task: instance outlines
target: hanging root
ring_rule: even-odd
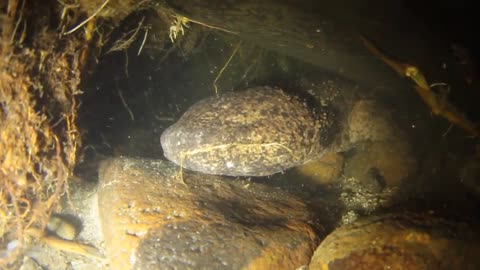
[[[173,43],[174,43],[178,35],[178,33],[182,33],[182,36],[185,32],[184,27],[188,28],[188,24],[191,22],[211,29],[217,30],[231,34],[238,34],[238,33],[227,29],[216,26],[211,25],[198,21],[186,17],[175,13],[171,14],[173,18],[169,31],[169,36],[172,42]]]
[[[107,52],[107,53],[111,53],[117,51],[122,51],[128,49],[135,40],[139,32],[142,28],[145,17],[143,17],[141,21],[138,23],[138,27],[134,30],[130,31],[123,35],[120,39],[115,41],[113,45]],[[144,40],[147,38],[145,36]],[[142,44],[145,42],[143,40]],[[129,37],[127,36],[132,35]]]
[[[64,33],[64,35],[67,35],[71,34],[77,30],[90,21],[94,19],[101,10],[107,5],[110,0],[105,0],[104,2],[92,15],[70,30]]]
[[[213,84],[214,88],[215,94],[217,97],[219,96],[218,91],[217,82],[223,73],[226,68],[229,64],[237,52],[241,44],[241,42],[239,42],[236,46],[231,55],[216,77],[214,80]]]
[[[7,14],[1,14],[0,35],[0,201],[0,236],[2,248],[6,242],[17,243],[16,248],[8,251],[6,256],[0,257],[0,268],[14,261],[28,243],[26,231],[35,228],[42,231],[48,221],[50,215],[66,191],[68,179],[72,172],[76,162],[77,152],[80,145],[80,136],[76,125],[78,104],[77,95],[81,93],[78,89],[80,81],[80,70],[82,66],[80,54],[85,45],[82,35],[65,38],[58,43],[58,28],[40,24],[45,19],[40,16],[30,16],[38,3],[34,1],[8,0]],[[29,42],[27,45],[22,43],[27,33]],[[50,5],[61,5],[54,0]],[[25,30],[29,25],[33,27]]]

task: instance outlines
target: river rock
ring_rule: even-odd
[[[322,236],[319,229],[313,226],[314,219],[307,206],[298,198],[283,191],[249,181],[217,176],[186,172],[181,173],[180,168],[167,161],[123,158],[106,160],[100,167],[98,197],[100,218],[105,242],[105,250],[110,262],[110,268],[119,270],[136,269],[295,269],[308,263],[319,240]]]
[[[326,237],[315,252],[308,269],[312,270],[348,270],[352,269],[359,270],[366,269],[371,270],[390,269],[394,270],[407,269],[473,269],[480,269],[480,240],[480,234],[477,226],[466,223],[453,221],[427,214],[401,213],[393,213],[380,216],[374,216],[358,220],[348,225],[339,228]]]

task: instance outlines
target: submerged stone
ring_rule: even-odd
[[[303,164],[317,157],[330,145],[335,134],[334,121],[334,114],[324,107],[315,108],[306,101],[296,96],[291,95],[280,89],[267,87],[257,87],[242,91],[225,94],[219,97],[208,98],[195,104],[174,124],[167,129],[161,136],[161,143],[166,158],[185,168],[203,173],[238,176],[261,176],[270,175],[295,166]]]
[[[295,269],[308,263],[320,238],[324,236],[319,226],[312,225],[319,219],[309,211],[309,207],[301,199],[282,190],[273,189],[269,186],[242,179],[235,179],[192,172],[179,173],[179,168],[170,162],[158,160],[123,158],[105,160],[99,167],[98,205],[106,255],[110,264],[110,269],[121,270],[140,269],[144,270],[157,269]]]
[[[480,234],[478,230],[478,223],[469,223],[447,219],[428,214],[406,213],[396,213],[367,217],[337,229],[324,239],[315,252],[309,266],[309,270],[348,270],[352,269],[359,270],[366,269],[370,270],[381,269],[479,269],[480,263],[478,256],[480,252]]]

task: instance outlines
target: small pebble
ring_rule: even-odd
[[[63,239],[68,240],[74,240],[78,234],[78,230],[76,226],[70,221],[63,217],[53,215],[50,219],[47,225],[47,230],[52,233]]]

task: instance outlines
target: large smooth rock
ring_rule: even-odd
[[[429,215],[407,213],[401,214],[389,214],[382,216],[376,216],[363,219],[337,229],[328,236],[324,240],[316,250],[309,267],[310,270],[363,270],[390,269],[394,270],[407,269],[413,270],[418,269],[434,269],[439,270],[446,269],[480,269],[480,234],[477,226],[447,220]]]
[[[183,178],[178,167],[166,161],[119,158],[106,161],[101,165],[98,199],[102,228],[105,240],[105,248],[112,269],[122,270],[130,269],[295,269],[308,263],[320,237],[312,225],[314,220],[303,201],[280,190],[243,180],[183,172]]]

